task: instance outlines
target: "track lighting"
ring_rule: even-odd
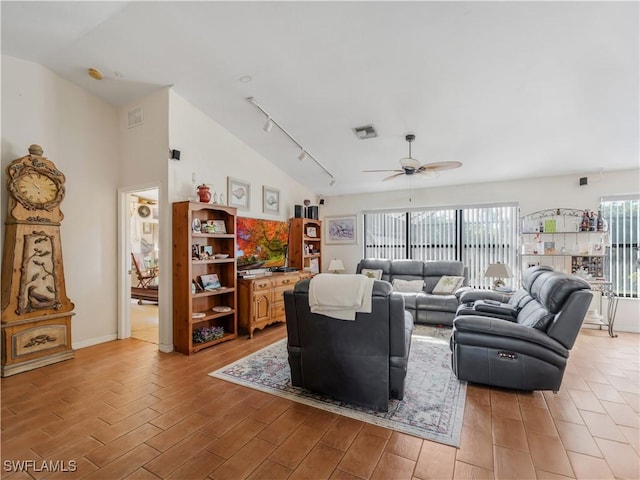
[[[330,178],[330,186],[334,186],[336,183],[335,177],[329,172],[327,168],[296,140],[276,121],[272,118],[270,114],[266,111],[257,103],[253,97],[248,97],[246,100],[253,105],[264,114],[267,118],[263,128],[265,131],[269,132],[274,125],[292,141],[300,150],[300,153],[297,158],[301,161],[308,157],[316,163]]]

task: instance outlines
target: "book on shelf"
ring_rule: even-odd
[[[556,231],[556,220],[554,219],[548,219],[544,220],[544,232],[547,233],[555,233]]]
[[[200,281],[202,286],[205,291],[211,291],[222,287],[217,274],[208,274],[206,275],[200,275]]]

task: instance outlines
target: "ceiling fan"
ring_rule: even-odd
[[[462,166],[462,162],[452,161],[428,163],[421,165],[419,161],[411,157],[411,144],[415,139],[415,135],[411,134],[407,134],[405,138],[409,145],[409,153],[408,157],[400,159],[401,169],[383,170],[365,170],[362,172],[396,172],[393,174],[383,179],[382,181],[387,181],[402,175],[412,175],[416,174],[433,175],[440,171],[458,168]]]

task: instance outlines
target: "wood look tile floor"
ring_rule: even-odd
[[[151,343],[158,344],[159,332],[159,318],[158,305],[152,302],[144,301],[140,304],[137,300],[132,300],[130,307],[131,334],[132,338],[146,341]]]
[[[636,479],[640,478],[640,335],[623,333],[613,340],[603,331],[582,331],[573,350],[561,391],[526,393],[469,385],[460,448],[456,448],[405,435],[209,377],[208,373],[286,336],[283,324],[256,333],[252,341],[244,337],[189,356],[158,353],[156,345],[135,339],[116,341],[78,350],[73,359],[1,380],[2,479],[73,479],[297,479],[527,479]]]

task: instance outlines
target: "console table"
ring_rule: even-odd
[[[588,312],[583,323],[589,325],[594,325],[598,326],[600,330],[606,326],[608,330],[609,335],[613,338],[617,337],[613,330],[618,304],[618,298],[612,287],[612,282],[597,280],[588,280],[592,290],[599,297],[593,300],[598,303],[598,312]],[[607,298],[608,304],[605,312],[603,312],[602,303],[603,297]]]
[[[253,337],[254,330],[263,328],[274,323],[286,322],[283,295],[284,291],[292,289],[297,281],[311,276],[308,272],[302,271],[286,272],[240,278],[238,279],[239,295],[238,308],[239,314],[238,321],[239,329],[249,334],[249,338]]]

